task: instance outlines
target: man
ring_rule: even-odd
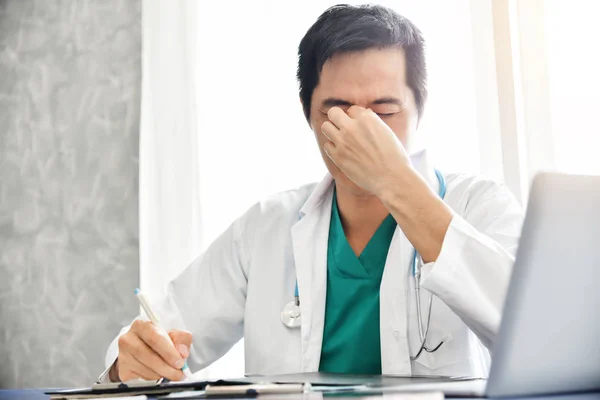
[[[164,323],[175,329],[169,332],[175,346],[149,322],[138,320],[123,330],[106,355],[110,380],[183,378],[180,370],[186,358],[192,371],[208,366],[244,336],[247,373],[266,374],[316,371],[377,374],[487,376],[490,348],[496,336],[522,221],[521,209],[506,189],[495,183],[471,176],[436,173],[424,152],[411,153],[410,140],[415,134],[427,99],[424,41],[419,30],[408,20],[382,6],[337,6],[328,9],[308,31],[299,46],[298,76],[302,106],[330,174],[321,183],[275,195],[255,205],[219,237],[208,250],[169,285],[168,296],[155,304]]]

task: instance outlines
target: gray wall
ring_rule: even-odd
[[[133,291],[138,284],[138,139],[141,72],[141,0],[0,0],[0,387],[45,387],[90,385],[102,370],[105,350],[114,334],[138,311]]]

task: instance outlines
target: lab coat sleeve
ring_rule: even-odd
[[[502,310],[514,261],[523,219],[521,207],[505,187],[491,182],[479,182],[467,191],[468,195],[464,212],[455,214],[445,236],[440,255],[436,261],[424,265],[421,270],[421,287],[428,290],[445,302],[478,337],[487,348],[491,347],[499,328]]]
[[[179,276],[169,283],[166,295],[161,298],[155,299],[149,296],[151,305],[160,317],[162,325],[169,329],[185,329],[191,331],[193,338],[188,364],[193,373],[204,368],[222,356],[243,336],[243,324],[247,284],[246,258],[242,242],[242,218],[236,221],[208,248],[206,252],[185,269]],[[118,356],[118,337],[128,331],[129,327],[125,327],[110,345],[106,358],[107,367],[113,364]],[[101,381],[106,381],[106,376],[101,376]]]

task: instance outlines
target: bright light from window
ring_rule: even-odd
[[[600,25],[597,18],[600,13],[600,2],[587,0],[549,0],[545,2],[546,14],[553,135],[554,134],[557,169],[564,172],[586,174],[600,174],[600,158],[598,153],[600,148],[600,56],[598,40],[600,36]]]

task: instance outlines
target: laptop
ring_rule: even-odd
[[[505,303],[499,334],[492,350],[492,363],[485,393],[487,397],[499,397],[600,391],[600,176],[578,176],[543,172],[534,179],[513,272]]]

